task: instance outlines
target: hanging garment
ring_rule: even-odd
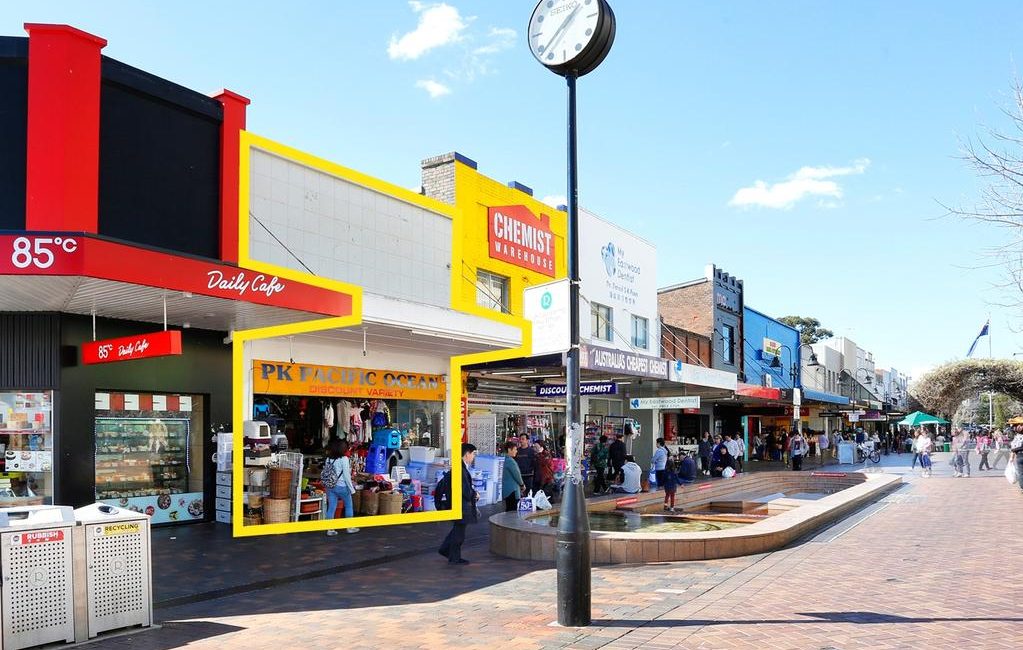
[[[328,403],[324,411],[323,421],[321,429],[321,441],[324,448],[327,448],[329,444],[334,423],[334,418],[335,414],[332,405]]]

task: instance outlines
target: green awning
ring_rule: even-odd
[[[936,416],[924,413],[925,412],[917,411],[910,414],[897,423],[901,425],[912,426],[918,426],[926,424],[948,424],[948,421]]]

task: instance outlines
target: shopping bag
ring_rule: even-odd
[[[648,475],[647,479],[650,486],[654,486],[657,484],[656,479],[656,471],[652,468],[651,468]]]
[[[730,467],[725,467],[722,471],[722,478],[732,478],[735,474],[735,470]]]
[[[520,498],[518,504],[518,512],[531,513],[536,511],[536,507],[533,496],[533,492],[531,490],[529,494]]]
[[[1015,484],[1018,480],[1017,467],[1015,463],[1009,462],[1006,467],[1004,474],[1005,478],[1011,484]]]
[[[533,495],[533,502],[536,509],[541,510],[551,509],[552,505],[548,497],[543,490],[538,490]]]

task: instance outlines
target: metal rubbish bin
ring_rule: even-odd
[[[102,503],[97,503],[74,510],[76,523],[74,543],[75,561],[75,604],[78,641],[88,640],[103,632],[133,626],[148,626],[152,624],[152,602],[150,524],[148,515]]]
[[[14,650],[61,641],[70,642],[75,641],[75,632],[72,553],[73,509],[68,506],[27,506],[0,509],[0,568],[3,578],[0,594],[0,608],[3,628],[1,650]]]

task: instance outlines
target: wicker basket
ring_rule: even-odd
[[[256,509],[262,507],[263,496],[260,494],[248,494],[247,498],[248,500],[248,506],[253,509]]]
[[[379,494],[379,503],[378,514],[384,515],[387,514],[400,514],[403,501],[403,495],[399,492],[384,492]]]
[[[357,514],[362,512],[362,496],[363,490],[357,490],[352,494],[353,508],[353,516]],[[329,518],[333,518],[333,514],[332,512]]]
[[[268,498],[263,500],[263,515],[265,523],[282,523],[290,521],[292,509],[290,499],[282,499]]]
[[[290,496],[292,472],[291,468],[271,468],[269,472],[270,497],[274,499],[286,499]]]
[[[243,517],[243,525],[248,526],[262,525],[263,522],[261,514],[255,514],[253,515],[247,515]]]
[[[367,490],[363,490],[362,492],[360,513],[367,515],[374,515],[378,514],[379,506],[379,493]]]

